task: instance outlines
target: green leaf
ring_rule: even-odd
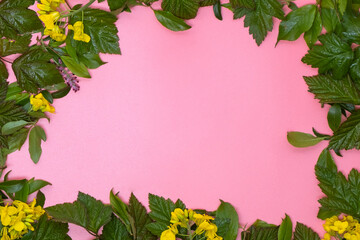
[[[29,194],[29,186],[28,182],[26,182],[21,190],[15,193],[15,200],[18,200],[23,202],[27,202],[27,201]]]
[[[56,69],[56,65],[49,62],[52,57],[49,53],[45,52],[40,48],[35,48],[16,59],[13,64],[12,67],[17,79],[17,81],[20,87],[25,90],[32,93],[37,93],[39,88],[60,83],[64,81],[58,70]]]
[[[7,123],[10,122],[22,120],[26,121],[30,121],[29,115],[27,113],[23,108],[15,104],[15,102],[11,101],[6,101],[1,103],[0,104],[0,127],[1,127]]]
[[[91,69],[95,69],[107,63],[105,62],[103,62],[100,57],[99,54],[86,53],[84,54],[79,56],[79,61],[84,64],[87,68]]]
[[[346,39],[347,40],[353,43],[360,44],[360,18],[349,14],[345,14],[343,17],[343,25],[342,23],[343,31],[343,35]]]
[[[238,232],[239,226],[239,218],[237,213],[234,207],[229,203],[221,200],[221,204],[220,205],[216,211],[216,218],[220,217],[221,218],[229,218],[230,220],[230,224],[229,229],[225,236],[222,238],[225,240],[236,240]]]
[[[280,24],[279,29],[279,33],[277,42],[284,40],[293,41],[298,39],[302,33],[309,31],[313,25],[317,12],[317,7],[314,5],[306,5],[302,7],[290,12]]]
[[[18,34],[24,34],[33,32],[38,31],[43,28],[42,24],[37,15],[34,11],[27,9],[30,5],[32,5],[34,1],[24,0],[4,0],[0,2],[0,38],[4,36],[11,39],[15,39]]]
[[[19,191],[23,188],[27,181],[25,180],[27,179],[22,179],[24,180],[14,180],[2,182],[0,184],[0,190],[2,190],[9,194],[18,192]]]
[[[243,17],[247,14],[251,12],[251,10],[247,8],[237,8],[235,9],[234,10],[234,14],[233,18],[234,20],[239,19]]]
[[[319,76],[308,77],[304,77],[304,81],[305,80],[309,88],[309,92],[315,94],[315,98],[320,100],[320,103],[347,103],[356,105],[360,104],[360,96],[350,78],[345,78],[341,80],[337,80],[333,79],[328,75],[317,75]]]
[[[151,211],[149,215],[154,220],[161,223],[168,225],[170,224],[171,214],[175,209],[175,205],[170,199],[166,199],[162,197],[156,196],[158,195],[149,194],[149,207]]]
[[[130,233],[131,231],[129,217],[128,211],[128,207],[118,196],[114,194],[112,190],[110,192],[110,203],[112,207],[115,214],[119,216],[121,220],[125,225]]]
[[[9,76],[6,66],[3,61],[0,60],[0,84],[3,83],[5,83]]]
[[[341,123],[341,115],[342,117],[341,109],[340,105],[336,104],[332,105],[334,106],[331,106],[328,112],[327,118],[329,126],[333,131],[336,131],[339,127]]]
[[[309,48],[312,48],[315,43],[317,42],[318,38],[321,33],[322,29],[322,25],[321,16],[317,8],[316,9],[316,13],[314,21],[312,26],[309,30],[305,32],[304,37],[305,40]]]
[[[268,224],[265,222],[257,220],[247,231],[243,231],[242,234],[242,240],[265,240],[263,239],[270,240],[278,240],[278,231],[279,227],[274,225]]]
[[[52,185],[52,184],[46,181],[42,180],[33,180],[33,179],[29,181],[29,194],[31,194],[39,190],[48,185]]]
[[[8,145],[8,148],[6,149],[2,149],[2,152],[6,154],[9,154],[16,151],[21,149],[26,140],[28,135],[29,129],[25,128],[24,128],[9,136],[8,137],[7,141]]]
[[[131,239],[128,233],[124,224],[117,218],[114,215],[111,217],[111,221],[105,225],[103,229],[102,234],[100,237],[100,240],[131,240]]]
[[[55,221],[67,222],[75,224],[82,227],[86,228],[87,224],[87,214],[85,206],[80,202],[78,201],[73,202],[75,203],[67,203],[59,204],[49,207],[45,209],[48,214],[53,217]]]
[[[321,11],[321,15],[322,23],[327,32],[327,33],[331,33],[335,31],[336,29],[340,24],[340,22],[335,9],[322,8]]]
[[[235,11],[237,8],[245,8],[254,10],[256,6],[254,0],[230,0],[230,3],[233,9],[234,7]]]
[[[216,233],[218,235],[222,237],[223,238],[227,235],[230,229],[230,226],[231,222],[230,218],[226,218],[216,217],[214,221],[213,222],[217,227],[218,229]]]
[[[30,156],[32,160],[35,164],[38,163],[39,160],[42,153],[41,144],[41,140],[46,141],[46,135],[43,129],[39,126],[35,126],[30,130],[29,139],[29,150]]]
[[[46,90],[44,90],[40,92],[42,93],[42,94],[45,99],[52,104],[53,102],[53,98],[50,92]]]
[[[253,37],[259,46],[263,41],[269,32],[271,32],[273,28],[273,17],[280,18],[278,19],[283,19],[284,13],[282,9],[282,5],[276,0],[255,0],[255,10],[252,10],[247,13],[244,22],[244,26],[249,28],[249,32]]]
[[[214,14],[217,19],[221,21],[222,20],[223,20],[221,8],[222,7],[221,4],[220,0],[218,0],[213,6],[213,8]]]
[[[177,17],[184,19],[191,19],[196,17],[199,7],[199,1],[191,0],[163,0],[161,6],[164,11],[166,11],[170,12]]]
[[[291,240],[292,238],[292,222],[290,218],[286,213],[285,216],[285,217],[282,222],[279,228],[278,235],[278,240]]]
[[[288,132],[287,135],[287,139],[289,143],[295,147],[302,148],[316,145],[317,144],[325,139],[324,137],[316,137],[310,134],[301,132]]]
[[[332,149],[339,150],[343,149],[347,150],[353,148],[360,149],[360,110],[355,110],[350,116],[347,120],[343,122],[340,126],[334,133],[330,140],[329,144],[329,148]]]
[[[154,13],[158,21],[165,27],[173,31],[183,31],[187,30],[191,28],[191,26],[187,25],[184,20],[177,17],[172,14],[171,12],[165,11],[154,10]]]
[[[133,233],[133,239],[136,240],[154,240],[158,238],[150,232],[145,226],[150,223],[152,222],[152,221],[148,214],[146,209],[138,200],[133,193],[131,196],[129,202],[129,213],[132,217],[134,221],[134,224],[135,230]]]
[[[6,123],[1,129],[2,133],[2,135],[9,135],[14,133],[19,130],[25,126],[30,124],[29,122],[22,120],[18,120],[20,121],[14,121]]]
[[[78,63],[76,60],[69,56],[61,56],[60,58],[69,70],[76,75],[80,77],[87,78],[91,78],[91,77],[86,66],[82,63]]]
[[[319,235],[310,228],[309,228],[303,224],[297,222],[294,234],[294,240],[320,240],[320,239]]]
[[[26,52],[29,48],[28,46],[30,43],[31,39],[31,35],[25,35],[23,36],[19,36],[14,40],[12,40],[4,38],[0,39],[0,56],[4,57],[10,55],[18,53],[22,53]]]
[[[55,222],[51,220],[48,220],[46,214],[45,214],[40,217],[40,218],[37,225],[36,226],[32,240],[71,240],[71,239],[67,234],[69,230],[68,225],[67,223],[61,223]]]
[[[341,15],[343,15],[346,9],[347,5],[347,1],[341,0],[337,0],[338,5],[338,9]]]
[[[200,7],[212,6],[218,1],[216,0],[204,0],[200,1]]]
[[[128,0],[107,0],[107,2],[111,11],[115,11],[116,10],[125,8],[127,1]]]
[[[147,224],[146,227],[151,233],[157,236],[160,236],[162,232],[166,230],[167,228],[168,230],[168,224],[164,223],[156,222],[152,222],[154,223]]]
[[[118,32],[117,28],[114,23],[116,22],[117,18],[112,14],[103,10],[95,9],[88,8],[81,13],[81,12],[75,15],[71,18],[70,23],[73,24],[78,21],[83,21],[84,25],[84,32],[89,35],[91,39],[89,43],[78,41],[72,39],[72,46],[77,49],[78,53],[82,54],[87,53],[91,53],[96,54],[100,53],[120,54]],[[70,37],[74,34],[71,30]]]
[[[45,195],[40,191],[42,190],[39,190],[36,195],[36,205],[39,206],[44,207],[45,201],[46,200]]]
[[[88,221],[86,227],[86,229],[90,230],[92,232],[97,234],[100,228],[111,220],[111,218],[112,210],[110,206],[106,206],[100,201],[88,195],[81,192],[79,192],[78,196],[77,201],[81,202],[86,208],[87,212],[87,217]]]
[[[71,88],[70,86],[66,86],[66,87],[57,91],[52,93],[52,97],[55,99],[63,98],[64,97],[70,92]]]
[[[319,37],[319,41],[323,44],[315,46],[310,50],[308,52],[302,60],[305,63],[312,66],[314,68],[319,68],[319,73],[325,73],[331,70],[335,79],[339,79],[344,77],[347,73],[353,60],[354,56],[351,46],[341,40],[337,35],[333,34],[327,34]]]
[[[6,98],[7,94],[10,90],[9,85],[8,87],[8,82],[4,81],[6,82],[1,82],[1,79],[0,82],[0,103],[2,103]],[[1,60],[0,62],[0,67],[1,65]]]

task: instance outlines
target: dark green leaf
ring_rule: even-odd
[[[113,211],[116,215],[120,217],[120,220],[124,223],[130,233],[131,231],[130,222],[128,212],[128,207],[118,196],[114,194],[112,190],[110,192],[110,203],[113,209]]]
[[[0,190],[2,190],[9,194],[18,192],[19,191],[23,188],[27,181],[25,180],[27,179],[22,179],[24,180],[14,180],[2,182],[0,184]]]
[[[71,240],[71,239],[67,234],[69,230],[68,228],[68,224],[67,223],[63,223],[55,222],[51,220],[48,220],[46,214],[44,214],[39,220],[38,224],[36,226],[32,240]]]
[[[46,90],[41,91],[42,94],[45,99],[52,104],[53,102],[53,98],[51,94],[51,93]]]
[[[15,200],[18,200],[23,202],[27,202],[27,201],[29,194],[29,186],[28,182],[26,182],[21,190],[15,193]]]
[[[129,202],[129,213],[132,217],[134,221],[135,232],[133,232],[133,239],[136,240],[154,240],[158,238],[150,232],[145,226],[150,223],[152,222],[152,221],[148,214],[146,209],[138,200],[133,193],[131,196]]]
[[[116,11],[114,10],[122,9],[126,6],[127,0],[107,0],[107,2],[111,11]]]
[[[161,6],[164,11],[166,11],[170,12],[177,17],[184,19],[191,19],[196,17],[199,7],[199,1],[193,0],[163,0]]]
[[[78,63],[76,60],[69,56],[61,56],[60,58],[69,70],[76,75],[80,77],[87,78],[91,78],[91,77],[86,66],[82,63]]]
[[[239,19],[243,17],[247,14],[251,12],[251,10],[247,8],[237,8],[235,9],[234,10],[234,14],[233,18],[234,20]]]
[[[111,221],[105,225],[103,229],[102,234],[100,237],[100,240],[131,240],[131,239],[128,233],[124,224],[117,218],[114,215],[111,217]]]
[[[314,232],[311,228],[309,228],[303,224],[297,222],[294,234],[294,240],[320,240],[320,238],[318,234]]]
[[[9,122],[22,120],[26,121],[30,121],[29,115],[26,112],[23,108],[15,104],[15,102],[11,101],[6,101],[1,103],[0,104],[0,127]]]
[[[345,78],[341,80],[337,80],[333,79],[328,75],[317,75],[319,76],[308,77],[304,77],[304,81],[305,80],[309,88],[309,92],[315,94],[315,98],[320,100],[320,103],[343,103],[356,104],[354,105],[360,104],[360,96],[351,80],[349,78]]]
[[[22,0],[4,0],[0,2],[0,38],[4,36],[11,39],[15,39],[18,34],[23,34],[30,33],[35,31],[39,31],[43,26],[37,15],[34,11],[27,9],[30,5],[32,5],[34,1]]]
[[[9,154],[16,151],[21,149],[26,140],[28,135],[29,129],[25,128],[24,128],[22,129],[21,129],[15,133],[9,136],[8,137],[8,149],[3,149],[3,153]]]
[[[8,91],[10,90],[8,86],[8,82],[1,82],[1,79],[0,81],[0,103],[2,103],[6,98]],[[1,65],[1,60],[0,62],[0,67]]]
[[[85,53],[84,55],[80,55],[79,57],[79,61],[84,64],[87,68],[91,69],[95,69],[107,63],[105,62],[103,62],[98,54]]]
[[[311,47],[317,42],[318,38],[321,33],[322,29],[322,23],[320,14],[317,8],[316,9],[316,14],[312,27],[304,34],[304,38],[309,48],[313,48]]]
[[[36,205],[43,207],[44,207],[45,201],[46,199],[44,194],[39,190],[36,196],[36,203],[37,201]]]
[[[287,135],[287,139],[289,143],[295,147],[297,147],[301,148],[306,147],[313,146],[317,144],[325,139],[324,137],[316,137],[310,134],[305,133],[301,132],[288,132]]]
[[[230,227],[231,222],[230,218],[226,218],[216,217],[213,223],[217,226],[218,230],[216,233],[218,235],[222,237],[223,239],[228,234]]]
[[[343,25],[342,23],[343,29],[343,34],[345,38],[349,41],[353,43],[360,44],[360,18],[349,14],[345,14],[343,18]]]
[[[3,61],[2,62],[0,58],[0,86],[2,87],[1,83],[2,84],[5,83],[9,76],[6,66]]]
[[[353,60],[354,56],[351,46],[341,40],[337,35],[333,34],[328,34],[318,37],[322,45],[316,45],[310,50],[308,52],[302,60],[305,63],[312,66],[314,68],[319,68],[319,73],[325,73],[331,70],[335,79],[339,79],[344,77],[347,73]]]
[[[3,125],[3,127],[1,129],[2,135],[9,135],[14,133],[19,130],[25,126],[30,124],[29,122],[22,120],[18,120],[20,121],[15,121],[9,122]]]
[[[216,0],[203,0],[201,1],[200,2],[200,7],[211,6],[212,6],[218,1]]]
[[[327,32],[327,33],[331,33],[335,31],[338,26],[339,26],[340,22],[336,12],[335,9],[323,8],[321,10],[321,15],[322,23]]]
[[[158,21],[165,27],[173,31],[183,31],[187,30],[191,28],[191,26],[187,25],[184,20],[179,18],[175,16],[170,12],[164,11],[154,10],[154,13]]]
[[[341,109],[340,105],[336,104],[332,105],[334,106],[331,106],[328,112],[327,118],[329,126],[333,131],[336,131],[339,127],[341,123],[341,115],[342,117]]]
[[[80,202],[78,201],[73,202],[75,203],[70,203],[58,204],[54,206],[49,207],[45,209],[48,214],[53,217],[55,221],[67,222],[75,224],[82,227],[86,228],[87,224],[87,214],[85,206]]]
[[[41,144],[41,140],[45,142],[46,140],[46,135],[43,129],[39,126],[35,126],[30,130],[29,139],[29,152],[32,160],[35,164],[38,163],[39,160],[42,153]]]
[[[223,20],[221,8],[221,4],[220,0],[216,0],[218,1],[213,5],[214,16],[215,15],[218,20]]]
[[[291,240],[292,238],[292,222],[290,218],[286,213],[285,216],[285,217],[282,222],[279,228],[278,235],[278,240]]]
[[[302,7],[290,12],[280,24],[279,29],[278,41],[283,40],[293,41],[299,38],[301,34],[310,30],[313,25],[317,11],[317,7],[314,5],[306,5]]]
[[[78,196],[77,201],[81,202],[86,208],[87,212],[87,217],[88,221],[86,226],[86,230],[87,229],[94,233],[98,233],[99,229],[104,225],[110,221],[111,219],[112,210],[110,206],[106,206],[100,201],[86,194],[79,192]]]
[[[31,194],[39,190],[48,185],[50,185],[52,184],[48,182],[43,180],[30,180],[29,183],[29,194]]]
[[[230,220],[230,224],[229,229],[225,236],[223,236],[223,239],[226,240],[236,240],[237,234],[238,234],[239,224],[239,218],[237,213],[234,207],[229,203],[221,200],[221,204],[220,205],[216,211],[216,218],[220,217],[221,218],[229,218]]]
[[[19,86],[23,89],[29,92],[33,93],[37,93],[39,88],[60,83],[64,81],[58,70],[56,68],[55,64],[50,63],[49,60],[53,57],[48,53],[39,48],[35,48],[16,59],[13,64],[12,67],[16,76]]]
[[[175,205],[170,199],[166,199],[162,197],[156,196],[158,195],[149,194],[149,207],[151,211],[149,215],[154,220],[158,222],[167,224],[168,225],[170,224],[171,214],[175,209]]]
[[[81,13],[74,15],[71,19],[71,25],[78,21],[83,21],[84,25],[84,32],[89,35],[91,39],[89,43],[82,42],[80,41],[72,40],[72,46],[74,46],[80,54],[89,53],[97,54],[100,53],[120,54],[118,32],[117,28],[114,23],[118,19],[114,15],[108,12],[101,10],[88,8]],[[71,31],[70,38],[73,34]]]
[[[256,6],[255,5],[255,1],[253,0],[230,0],[230,5],[231,3],[232,8],[236,9],[237,8],[243,8],[252,9],[254,10]]]
[[[341,124],[339,128],[335,131],[333,136],[331,138],[329,144],[329,148],[332,149],[342,150],[343,149],[347,150],[353,148],[360,149],[360,110],[357,110],[352,113],[348,119]]]
[[[72,87],[68,86],[62,89],[52,93],[52,95],[54,99],[58,99],[64,97],[70,92],[71,88]]]
[[[3,39],[5,38],[0,39],[0,56],[2,56],[2,57],[18,53],[22,53],[26,52],[29,48],[28,46],[30,43],[31,39],[31,35],[23,35],[25,36],[20,36],[15,39],[16,40]]]
[[[278,231],[279,227],[274,225],[268,224],[265,222],[257,220],[247,231],[243,231],[242,234],[242,240],[265,240],[263,239],[270,240],[278,240]]]
[[[146,227],[151,233],[155,235],[160,237],[161,233],[167,229],[168,229],[168,225],[164,223],[155,222],[153,223],[147,224]]]

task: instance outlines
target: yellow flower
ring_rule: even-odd
[[[40,93],[35,96],[31,95],[30,98],[30,103],[32,106],[32,110],[35,111],[41,110],[42,112],[46,112],[55,113],[55,108],[52,106],[50,104],[43,96],[42,93]]]
[[[85,33],[84,32],[84,26],[82,21],[78,21],[73,25],[68,25],[68,29],[74,31],[74,40],[86,42],[88,43],[91,39],[90,36]]]
[[[339,233],[339,234],[343,234],[347,228],[349,224],[348,223],[348,222],[335,221],[333,226],[330,226],[330,229]]]
[[[66,1],[62,0],[41,0],[41,4],[38,4],[37,7],[41,10],[37,12],[40,14],[40,15],[50,13],[48,12],[57,11],[55,10],[59,7],[60,3],[64,3]]]
[[[203,215],[196,213],[193,214],[193,219],[197,226],[198,224],[198,226],[205,221],[215,220],[214,219],[214,218],[210,216],[203,214]]]
[[[66,35],[62,32],[64,32],[63,29],[59,28],[60,27],[56,25],[51,29],[47,28],[46,27],[44,31],[44,35],[48,35],[53,39],[60,42],[65,41],[66,37]]]
[[[336,220],[337,221],[338,221],[338,217],[336,216],[332,216],[334,217],[328,218],[325,220],[325,224],[323,224],[324,230],[327,232],[331,232],[330,226],[332,226]]]
[[[160,238],[160,240],[175,240],[176,238],[176,234],[178,234],[178,230],[176,226],[177,225],[171,225],[168,229],[162,232]]]
[[[52,29],[56,26],[55,23],[60,17],[60,13],[56,11],[54,11],[47,14],[43,14],[39,16],[39,19],[44,23],[46,28],[48,29]]]
[[[324,238],[321,240],[330,240],[331,239],[331,235],[329,233],[325,233]]]
[[[184,212],[182,209],[178,208],[177,208],[172,212],[171,213],[171,219],[170,221],[172,224],[179,225],[186,228],[189,220],[188,219],[189,214],[187,209],[186,208]]]

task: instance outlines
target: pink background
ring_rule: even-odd
[[[33,177],[50,181],[53,185],[45,189],[48,205],[76,200],[78,189],[108,203],[109,190],[120,191],[121,197],[126,201],[132,191],[146,205],[148,192],[175,199],[179,197],[191,208],[216,209],[221,199],[232,203],[238,211],[241,224],[250,224],[258,218],[278,224],[286,212],[294,221],[300,221],[321,232],[322,221],[317,220],[318,199],[323,196],[317,185],[313,169],[319,154],[327,143],[305,149],[297,149],[287,144],[286,131],[310,131],[313,126],[320,132],[330,133],[326,120],[327,109],[321,109],[320,105],[308,91],[302,75],[313,75],[317,72],[299,61],[308,49],[303,40],[292,42],[281,42],[275,49],[278,21],[261,48],[257,46],[243,25],[243,20],[233,21],[231,12],[223,9],[224,21],[220,22],[213,15],[211,8],[201,8],[196,20],[188,21],[194,27],[187,32],[173,33],[161,26],[149,8],[135,7],[132,14],[122,14],[117,22],[123,56],[102,55],[107,64],[92,72],[93,79],[81,79],[81,90],[55,102],[56,114],[51,116],[51,125],[45,121],[41,123],[48,135],[48,141],[43,144],[43,155],[37,166],[30,161],[27,144],[22,150],[10,156],[8,163],[12,178]],[[358,166],[357,152],[344,152],[344,158],[336,160],[340,169],[348,172],[351,167]],[[91,236],[78,227],[71,227],[71,236],[77,240],[90,240]]]

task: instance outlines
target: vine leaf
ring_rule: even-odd
[[[69,230],[68,225],[67,223],[61,223],[55,222],[51,220],[48,220],[46,214],[42,215],[39,220],[33,235],[32,240],[71,240],[71,239],[67,234]]]
[[[320,240],[320,239],[319,235],[310,228],[301,223],[299,223],[297,222],[295,229],[294,236],[294,240]]]
[[[39,88],[41,88],[63,82],[64,81],[58,70],[57,70],[55,65],[49,62],[52,57],[49,53],[45,52],[40,48],[36,48],[24,54],[15,60],[12,66],[17,79],[17,81],[20,87],[25,90],[32,93],[37,93]]]
[[[319,212],[318,217],[322,219],[328,218],[334,215],[338,215],[341,213],[352,215],[356,218],[360,218],[360,210],[358,200],[360,197],[360,174],[356,169],[352,169],[347,179],[342,173],[338,171],[337,167],[329,151],[326,148],[321,154],[315,167],[316,176],[319,181],[319,186],[326,197],[321,198],[319,202],[321,205]]]
[[[347,118],[334,133],[334,134],[331,138],[329,143],[329,147],[330,149],[339,150],[345,149],[346,150],[354,148],[359,149],[360,149],[360,110],[356,110]]]
[[[161,6],[164,11],[167,11],[180,18],[185,19],[192,19],[196,17],[198,10],[200,6],[199,1],[195,0],[163,0]]]
[[[105,225],[103,229],[102,234],[100,237],[100,240],[131,240],[131,239],[128,233],[124,224],[117,218],[113,215],[112,214],[111,221]]]
[[[255,9],[247,9],[239,17],[242,15],[245,15],[244,26],[249,28],[249,33],[252,34],[258,46],[261,44],[269,32],[271,32],[273,28],[273,16],[280,19],[284,19],[284,13],[282,9],[282,5],[276,0],[255,0]]]
[[[350,45],[340,39],[337,35],[333,34],[327,34],[319,37],[319,41],[323,44],[321,45],[316,45],[310,50],[308,52],[302,60],[305,63],[312,66],[314,68],[319,68],[319,73],[325,73],[329,71],[332,71],[334,78],[337,79],[343,78],[347,73],[352,63],[354,57],[354,53]]]
[[[184,20],[175,16],[170,12],[157,10],[154,10],[155,15],[157,19],[162,25],[170,30],[175,31],[183,31],[187,30],[191,28],[192,27],[187,24],[186,24]]]
[[[309,92],[315,94],[315,98],[320,100],[320,103],[343,103],[356,104],[354,105],[360,104],[360,96],[350,78],[346,77],[340,80],[335,80],[329,75],[318,75],[316,76],[308,77],[304,77],[304,81],[305,80],[309,88]]]
[[[121,54],[119,46],[119,38],[117,34],[118,30],[114,23],[117,19],[117,17],[110,13],[102,10],[89,8],[80,13],[75,15],[71,18],[70,23],[73,24],[78,21],[83,21],[84,25],[84,32],[89,35],[91,39],[89,43],[74,40],[72,31],[70,32],[70,36],[72,40],[71,45],[77,49],[81,54],[88,53],[92,53],[96,54],[100,53]]]
[[[154,240],[158,238],[150,232],[145,226],[150,223],[152,222],[152,221],[148,214],[146,209],[138,200],[132,192],[129,202],[129,213],[133,219],[134,223],[135,231],[133,232],[135,240]]]
[[[279,33],[277,42],[284,40],[293,41],[298,39],[302,33],[309,31],[313,25],[317,12],[317,7],[314,5],[306,5],[295,10],[290,12],[280,24],[279,29]]]
[[[85,207],[87,211],[88,220],[87,223],[86,228],[94,233],[97,233],[101,227],[110,221],[111,219],[112,210],[110,206],[106,206],[100,201],[88,195],[81,192],[79,192],[77,201],[80,201]]]
[[[0,3],[0,37],[4,36],[11,39],[16,39],[18,34],[24,34],[39,31],[43,28],[42,24],[37,15],[34,11],[27,9],[29,6],[34,4],[34,0],[2,0]]]

